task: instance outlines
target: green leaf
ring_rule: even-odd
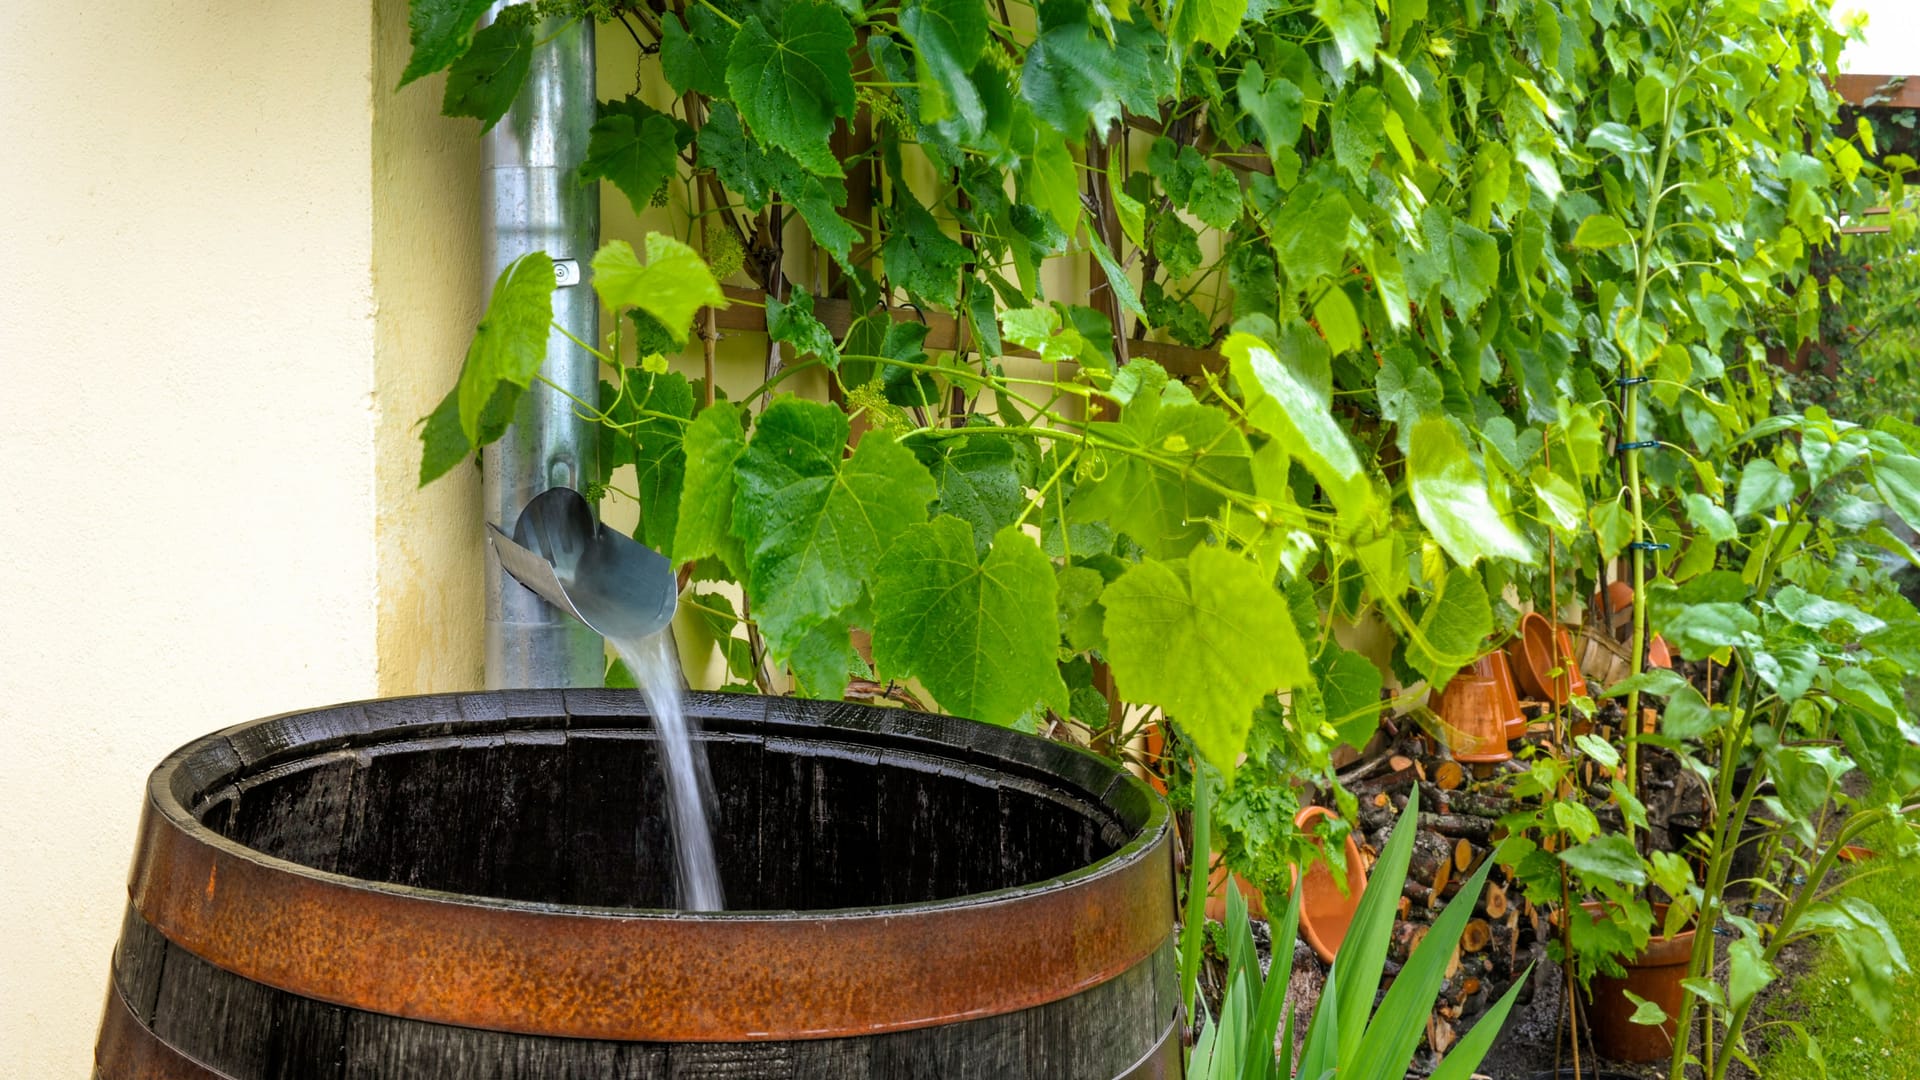
[[[1218,168],[1205,173],[1195,183],[1191,191],[1190,210],[1204,223],[1220,230],[1229,230],[1240,217],[1242,206],[1241,190],[1234,171],[1227,168]]]
[[[729,304],[708,266],[695,249],[672,237],[650,232],[645,239],[647,262],[642,266],[632,246],[624,240],[610,241],[593,258],[593,287],[608,309],[616,312],[632,307],[648,312],[669,332],[676,345],[685,345],[694,315],[705,305],[723,309]]]
[[[635,465],[641,513],[640,526],[634,537],[664,553],[673,549],[686,465],[683,443],[687,421],[694,416],[695,392],[686,378],[678,372],[651,373],[635,367],[626,369],[627,394],[610,413],[618,428],[600,426],[601,474],[608,477],[619,464]]]
[[[928,302],[950,308],[957,302],[960,273],[972,259],[972,253],[943,232],[934,218],[904,186],[897,189],[889,226],[889,235],[882,252],[886,275],[893,284]]]
[[[1626,998],[1636,1007],[1629,1019],[1631,1023],[1651,1026],[1663,1024],[1669,1019],[1660,1005],[1623,989]]]
[[[1724,711],[1714,710],[1700,693],[1691,686],[1683,684],[1673,690],[1661,721],[1661,734],[1678,739],[1699,739],[1719,729],[1728,718]]]
[[[829,330],[814,314],[814,297],[804,289],[795,287],[788,301],[783,302],[771,294],[766,297],[766,312],[767,332],[770,339],[792,345],[797,357],[815,356],[831,369],[839,369],[840,352]]]
[[[1357,181],[1364,183],[1372,169],[1373,160],[1383,150],[1386,101],[1377,88],[1364,86],[1336,103],[1333,109],[1333,145],[1334,155],[1341,168]]]
[[[1737,518],[1767,511],[1787,503],[1794,496],[1794,479],[1766,459],[1753,459],[1742,471],[1733,514]]]
[[[1758,632],[1758,619],[1744,605],[1735,603],[1695,603],[1685,607],[1671,618],[1660,630],[1671,646],[1683,656],[1692,659],[1702,659],[1719,649],[1745,643],[1749,636]]]
[[[1594,505],[1591,509],[1592,524],[1601,556],[1610,559],[1618,555],[1633,538],[1634,520],[1630,509],[1625,505],[1624,496],[1618,496],[1611,500]]]
[[[1645,865],[1631,841],[1617,832],[1595,836],[1572,846],[1558,855],[1560,861],[1592,882],[1606,881],[1633,886],[1645,885],[1647,879]]]
[[[1029,46],[1021,71],[1020,92],[1038,118],[1063,134],[1077,135],[1091,126],[1102,129],[1120,116],[1124,78],[1115,52],[1089,23],[1082,21],[1050,27]]]
[[[1738,530],[1733,518],[1725,509],[1706,495],[1701,493],[1688,494],[1686,501],[1688,520],[1714,543],[1724,543],[1737,537]]]
[[[1632,235],[1616,216],[1605,214],[1595,214],[1583,220],[1577,230],[1572,242],[1577,247],[1599,250],[1633,243]]]
[[[446,69],[467,49],[475,23],[491,4],[491,0],[411,0],[409,7],[409,32],[412,54],[396,89],[424,76]]]
[[[778,37],[769,32],[758,17],[745,18],[728,50],[727,85],[742,118],[760,138],[787,151],[808,171],[825,176],[841,176],[844,170],[828,144],[837,117],[852,118],[857,107],[850,55],[856,39],[844,13],[826,4],[802,0],[787,6],[781,16]]]
[[[1737,1010],[1751,1001],[1778,973],[1764,957],[1759,943],[1753,937],[1743,936],[1728,946],[1729,972],[1727,983],[1727,993],[1730,1006]]]
[[[672,11],[663,14],[660,59],[662,72],[678,95],[694,91],[710,98],[727,98],[727,58],[736,30],[707,6],[691,3],[685,10],[686,25]],[[723,106],[731,113],[733,105],[717,101],[712,104],[716,110]]]
[[[1236,35],[1248,8],[1248,0],[1175,0],[1168,35],[1183,53],[1199,41],[1219,49],[1225,49]]]
[[[1363,341],[1359,317],[1346,291],[1336,285],[1327,289],[1315,304],[1314,315],[1329,347],[1335,355],[1361,348]]]
[[[1379,727],[1381,707],[1380,696],[1383,680],[1380,670],[1365,656],[1329,642],[1312,662],[1313,673],[1320,690],[1328,723],[1335,728],[1341,743],[1360,749]]]
[[[737,480],[736,466],[748,446],[740,407],[730,402],[717,402],[700,413],[688,427],[682,441],[687,464],[672,548],[673,561],[680,565],[698,558],[718,557],[736,578],[745,578],[746,565],[743,548],[732,529]]]
[[[1273,217],[1267,229],[1274,242],[1279,259],[1290,281],[1303,285],[1315,278],[1336,275],[1344,268],[1349,226],[1353,216],[1346,198],[1340,191],[1317,180],[1309,180],[1296,188],[1278,214]]]
[[[1525,540],[1502,516],[1488,492],[1484,478],[1450,419],[1439,415],[1418,421],[1412,428],[1408,458],[1409,487],[1418,516],[1434,538],[1455,562],[1469,566],[1482,557],[1508,558],[1531,564],[1535,555]]]
[[[621,102],[603,102],[601,115],[591,129],[587,154],[578,171],[581,181],[607,180],[627,196],[636,215],[644,212],[670,179],[677,174],[678,154],[692,139],[691,129],[676,119],[656,111],[633,96]]]
[[[1437,206],[1429,206],[1422,216],[1422,233],[1426,246],[1407,260],[1406,274],[1409,290],[1415,299],[1423,298],[1436,285],[1460,315],[1469,315],[1484,303],[1498,279],[1500,258],[1498,244],[1492,237],[1462,220],[1453,217]]]
[[[1343,68],[1351,67],[1357,64],[1370,71],[1373,67],[1373,51],[1380,38],[1379,20],[1372,0],[1315,0],[1313,12],[1331,33]]]
[[[983,434],[969,437],[936,439],[917,437],[908,440],[908,445],[931,473],[939,496],[934,512],[956,517],[972,526],[976,548],[984,553],[997,532],[1017,519],[1026,499],[1017,465],[1016,442],[1008,437]]]
[[[448,472],[465,460],[476,447],[490,444],[502,436],[512,419],[523,388],[502,380],[496,387],[492,397],[480,414],[477,437],[470,440],[461,427],[458,410],[458,386],[451,389],[424,423],[420,437],[424,448],[418,481],[422,487]]]
[[[503,16],[474,35],[470,48],[452,64],[445,87],[442,108],[443,114],[450,117],[465,116],[481,120],[483,133],[491,129],[511,107],[529,71],[534,42],[527,20]]]
[[[1067,690],[1058,673],[1053,567],[1037,545],[1016,526],[1001,529],[984,561],[978,559],[971,525],[955,517],[944,515],[907,529],[882,558],[873,585],[873,653],[878,671],[885,678],[918,678],[946,711],[1001,725],[1010,724],[1040,701],[1065,714]]]
[[[931,477],[907,449],[882,432],[867,432],[850,458],[844,455],[850,425],[844,413],[832,406],[783,396],[761,415],[755,434],[738,463],[732,529],[746,544],[748,598],[774,657],[783,660],[812,627],[857,604],[884,551],[912,525],[925,520],[927,507],[936,494]]]
[[[1077,490],[1068,510],[1074,522],[1106,520],[1156,557],[1177,557],[1208,537],[1207,519],[1219,512],[1225,501],[1217,488],[1248,492],[1252,486],[1250,452],[1244,436],[1221,409],[1195,404],[1163,405],[1158,398],[1136,398],[1124,409],[1120,423],[1099,422],[1093,430],[1129,450],[1097,451],[1105,473]]]
[[[1373,503],[1372,485],[1343,429],[1330,413],[1328,396],[1293,363],[1284,362],[1267,343],[1250,334],[1236,333],[1228,337],[1220,350],[1228,358],[1231,375],[1242,393],[1248,418],[1253,425],[1277,439],[1289,455],[1302,463],[1327,492],[1336,507],[1357,523],[1365,519]]]
[[[1484,640],[1493,628],[1492,612],[1487,593],[1478,576],[1466,568],[1457,566],[1448,572],[1436,595],[1423,612],[1415,635],[1407,642],[1407,661],[1434,687],[1444,686],[1454,673],[1480,655]]]
[[[698,159],[701,167],[714,169],[726,190],[738,196],[748,211],[757,213],[765,209],[775,195],[791,196],[809,177],[785,150],[761,145],[744,132],[738,114],[730,103],[719,101],[712,104],[706,121],[698,133]]]
[[[479,445],[480,417],[503,381],[525,390],[544,361],[552,313],[552,293],[555,287],[553,262],[545,252],[530,252],[506,266],[497,279],[484,316],[469,347],[457,386],[459,427],[471,444]]]
[[[1271,156],[1298,141],[1303,125],[1303,109],[1304,95],[1299,86],[1277,73],[1269,80],[1257,61],[1249,60],[1236,88],[1239,103],[1260,129],[1263,143]]]
[[[911,0],[900,9],[899,26],[913,45],[921,86],[921,120],[931,123],[956,115],[967,119],[982,114],[981,99],[970,74],[988,41],[987,8],[976,0]]]
[[[1305,682],[1309,676],[1307,657],[1284,600],[1255,563],[1216,546],[1197,548],[1185,562],[1142,561],[1108,586],[1104,595],[1109,660],[1119,694],[1131,701],[1158,705],[1174,718],[1208,762],[1228,776],[1235,770],[1257,707],[1268,692]]]
[[[1026,201],[1043,210],[1064,233],[1071,235],[1076,229],[1083,215],[1076,164],[1064,135],[1043,124],[1032,125],[1032,150],[1024,156],[1017,168],[1019,190]]]
[[[1888,506],[1911,528],[1920,530],[1920,458],[1896,455],[1884,455],[1873,464],[1873,476],[1876,487]]]
[[[1543,467],[1534,467],[1530,477],[1530,483],[1547,520],[1556,525],[1563,535],[1577,533],[1584,524],[1585,500],[1580,490],[1567,480]]]

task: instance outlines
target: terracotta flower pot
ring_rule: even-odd
[[[1476,677],[1493,681],[1500,692],[1499,716],[1503,721],[1506,739],[1510,741],[1524,737],[1528,722],[1520,707],[1516,686],[1507,655],[1501,650],[1495,649],[1478,658],[1467,670]]]
[[[1854,863],[1864,862],[1876,858],[1878,853],[1873,849],[1860,845],[1850,845],[1842,846],[1838,857],[1843,861]]]
[[[1217,922],[1224,922],[1227,908],[1226,891],[1229,876],[1244,898],[1250,917],[1265,920],[1268,916],[1263,894],[1259,888],[1237,873],[1230,874],[1220,854],[1215,851],[1210,859],[1209,891],[1205,906],[1206,917]]]
[[[1510,760],[1512,756],[1507,745],[1507,694],[1497,681],[1471,674],[1471,668],[1456,675],[1443,690],[1434,692],[1428,705],[1440,721],[1440,736],[1457,762],[1488,763]]]
[[[1631,632],[1633,616],[1634,589],[1626,581],[1616,580],[1609,583],[1601,590],[1594,593],[1590,600],[1587,618],[1597,626],[1603,626],[1618,641]]]
[[[1689,927],[1670,937],[1653,936],[1640,956],[1622,960],[1626,978],[1596,976],[1591,980],[1589,1020],[1598,1052],[1605,1057],[1622,1062],[1641,1063],[1665,1060],[1671,1055],[1677,1017],[1685,1001],[1681,982],[1686,976],[1694,944],[1694,930]],[[1635,1024],[1631,1019],[1637,1007],[1624,994],[1628,991],[1663,1008],[1669,1019],[1662,1025]],[[1582,906],[1597,919],[1605,912],[1605,905],[1590,901]],[[1667,912],[1665,904],[1654,904],[1655,927],[1661,925]]]
[[[1670,647],[1661,636],[1656,634],[1649,640],[1645,666],[1649,668],[1672,669],[1674,665]]]
[[[1331,964],[1357,910],[1367,884],[1367,877],[1358,848],[1350,831],[1345,841],[1345,856],[1350,892],[1342,892],[1327,863],[1315,861],[1307,870],[1301,887],[1300,935],[1324,962]],[[1310,806],[1301,809],[1294,821],[1304,831],[1321,818],[1333,819],[1335,815],[1326,807]]]
[[[1588,688],[1576,662],[1576,657],[1570,636],[1564,627],[1555,626],[1537,612],[1532,612],[1521,619],[1516,674],[1523,689],[1557,705],[1564,705],[1573,697],[1587,695]]]

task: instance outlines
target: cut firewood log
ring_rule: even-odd
[[[1424,909],[1432,907],[1434,902],[1433,893],[1429,886],[1409,879],[1402,886],[1402,897]]]
[[[1432,883],[1442,864],[1450,864],[1453,856],[1453,843],[1438,833],[1422,829],[1416,833],[1408,866],[1408,876],[1410,880]]]
[[[1486,949],[1492,940],[1492,928],[1485,919],[1469,919],[1462,930],[1459,942],[1461,950],[1468,953],[1477,953]]]
[[[1478,845],[1488,845],[1491,841],[1495,826],[1491,819],[1448,813],[1422,813],[1421,818],[1422,827],[1449,837],[1459,838],[1462,842],[1470,841]]]
[[[1427,1040],[1430,1047],[1436,1055],[1444,1055],[1457,1042],[1457,1035],[1453,1026],[1447,1021],[1435,1017],[1429,1019],[1427,1026]]]
[[[1397,769],[1347,786],[1348,790],[1358,798],[1365,800],[1378,793],[1401,791],[1411,788],[1419,779],[1417,769],[1411,766],[1404,769]]]
[[[1392,960],[1403,965],[1427,934],[1429,930],[1427,925],[1417,922],[1400,921],[1395,923],[1389,943],[1388,957]]]
[[[1486,884],[1482,892],[1478,907],[1479,911],[1490,920],[1499,921],[1504,920],[1510,911],[1506,887],[1496,882],[1490,880]]]
[[[1440,899],[1444,897],[1452,879],[1453,869],[1450,853],[1447,858],[1440,862],[1431,882],[1431,887],[1433,898],[1429,906],[1437,906]]]
[[[1459,763],[1452,761],[1444,761],[1439,764],[1433,772],[1434,783],[1443,790],[1450,791],[1458,789],[1465,785],[1466,773]]]
[[[1460,971],[1462,960],[1461,950],[1457,944],[1451,954],[1443,975],[1445,979],[1453,979]]]
[[[1455,871],[1459,873],[1466,873],[1475,864],[1477,851],[1469,840],[1463,838],[1455,841],[1453,847],[1453,862]],[[1435,829],[1444,835],[1448,835],[1442,830]]]
[[[1411,913],[1413,901],[1407,896],[1403,894],[1397,902],[1396,915],[1397,920],[1405,922],[1408,919]]]

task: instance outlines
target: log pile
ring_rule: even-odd
[[[1481,773],[1452,759],[1430,739],[1414,731],[1342,773],[1342,782],[1360,803],[1356,841],[1369,868],[1385,845],[1413,791],[1419,791],[1419,824],[1388,950],[1388,974],[1396,974],[1442,913],[1504,835],[1497,821],[1514,807],[1508,790],[1514,773],[1497,768]],[[1530,965],[1545,920],[1511,888],[1504,870],[1495,866],[1449,962],[1434,1014],[1427,1023],[1427,1044],[1443,1054],[1467,1025],[1511,987]]]

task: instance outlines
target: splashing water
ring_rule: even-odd
[[[692,737],[692,723],[684,711],[680,682],[667,636],[669,629],[635,642],[608,638],[632,672],[652,712],[660,746],[660,760],[667,791],[670,822],[675,844],[680,907],[688,911],[723,911],[724,899],[705,802],[712,785],[705,746]]]

